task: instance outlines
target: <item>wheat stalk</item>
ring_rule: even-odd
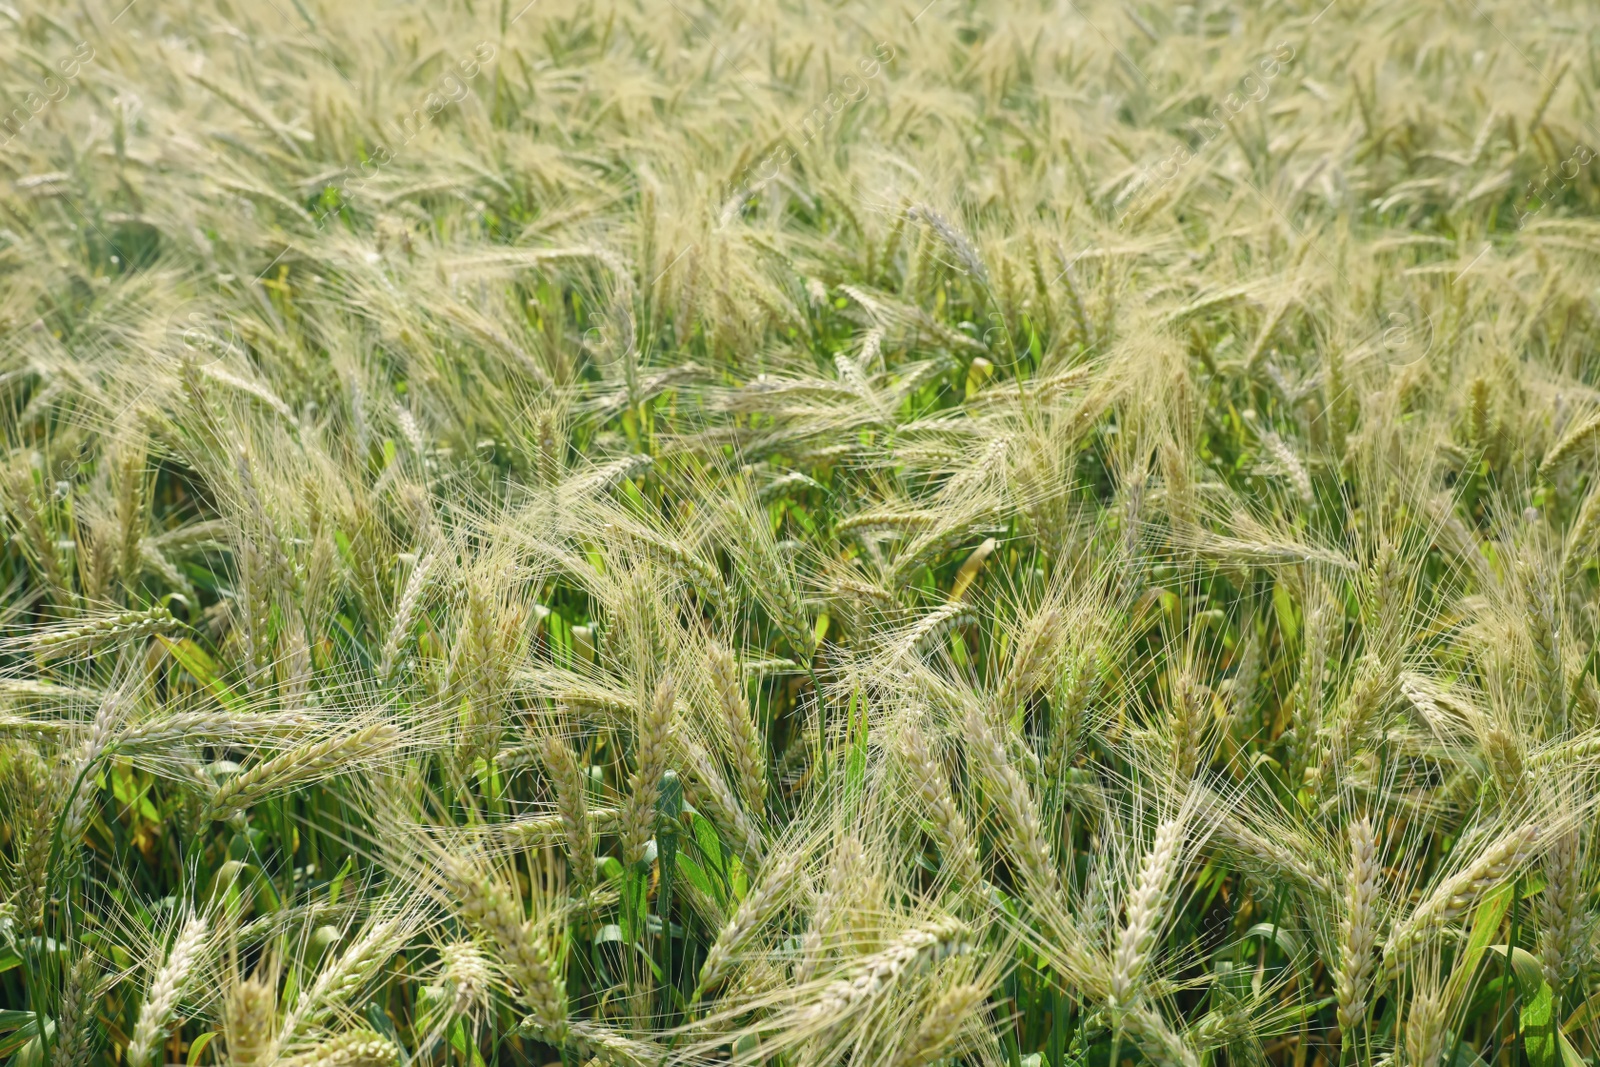
[[[34,632],[29,641],[30,647],[35,651],[54,655],[66,652],[75,652],[110,642],[147,636],[164,632],[178,626],[177,622],[163,605],[144,610],[124,612],[77,622],[72,627]]]
[[[312,725],[314,719],[303,713],[276,713],[226,712],[185,712],[145,721],[125,728],[117,733],[113,743],[119,751],[126,753],[145,748],[154,749],[180,741],[237,742],[256,737],[285,735]]]

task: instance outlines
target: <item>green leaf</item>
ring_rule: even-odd
[[[1304,962],[1309,959],[1304,944],[1296,934],[1280,926],[1267,922],[1254,924],[1244,935],[1245,940],[1259,937],[1276,945],[1290,960],[1296,970],[1300,970]]]
[[[758,1036],[751,1034],[745,1034],[736,1039],[733,1046],[735,1060],[739,1062],[755,1062],[758,1058],[758,1051],[760,1047],[760,1040]]]
[[[1288,641],[1293,642],[1298,634],[1298,616],[1294,607],[1293,596],[1288,587],[1281,581],[1274,585],[1272,599],[1279,627]]]
[[[1519,1028],[1530,1067],[1562,1067],[1563,1054],[1558,1040],[1560,1036],[1554,1025],[1554,992],[1544,977],[1541,964],[1531,953],[1519,948],[1511,948],[1509,952],[1511,967],[1518,985],[1521,1002]],[[1489,945],[1488,950],[1505,958],[1508,952],[1506,944]]]
[[[247,711],[246,702],[220,681],[215,663],[205,651],[189,638],[174,641],[157,633],[156,638],[177,663],[219,701],[229,711],[240,713]]]
[[[657,804],[657,812],[671,827],[676,825],[683,811],[684,799],[682,783],[675,771],[669,769],[663,775],[660,782]]]
[[[1513,886],[1505,885],[1486,895],[1479,904],[1474,914],[1471,934],[1466,947],[1453,972],[1450,994],[1452,1000],[1459,998],[1465,991],[1456,983],[1469,983],[1474,980],[1478,966],[1492,938],[1498,934],[1514,890]]]
[[[43,1044],[38,1036],[34,1036],[25,1043],[10,1062],[10,1067],[44,1067]]]
[[[11,1029],[15,1030],[7,1037],[0,1040],[0,1056],[9,1055],[25,1045],[36,1040],[38,1035],[38,1019],[33,1011],[10,1011],[3,1014],[12,1018],[8,1020],[0,1020],[0,1029]],[[47,1032],[53,1034],[55,1029],[54,1022],[47,1019],[45,1026]]]
[[[1600,992],[1597,992],[1572,1012],[1562,1026],[1563,1032],[1569,1033],[1588,1025],[1590,1021],[1600,1015]]]
[[[703,868],[683,851],[676,853],[676,866],[678,874],[697,890],[709,898],[716,899],[719,895]]]
[[[186,1060],[188,1067],[195,1067],[205,1050],[217,1035],[217,1031],[209,1031],[198,1036],[189,1046]]]
[[[336,905],[344,882],[353,869],[354,856],[349,856],[341,868],[330,882],[328,893],[330,906]]]
[[[375,1000],[367,1005],[365,1015],[370,1026],[376,1031],[386,1037],[398,1047],[404,1047],[401,1042],[393,1023],[381,1004]]]
[[[721,842],[713,826],[701,815],[694,813],[691,818],[691,824],[694,846],[704,864],[696,864],[703,872],[710,886],[710,893],[720,907],[727,908],[731,891],[731,879]],[[683,860],[683,853],[679,852],[679,860]]]
[[[467,1037],[464,1022],[458,1019],[450,1028],[448,1032],[448,1041],[450,1045],[462,1058],[466,1058],[468,1045]]]
[[[469,1061],[471,1067],[483,1067],[484,1062],[476,1043],[472,1041],[465,1019],[457,1019],[450,1029],[448,1039],[451,1046],[462,1058]]]

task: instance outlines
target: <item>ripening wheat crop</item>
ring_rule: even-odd
[[[0,1063],[53,1067],[1600,1067],[1600,78],[1600,8],[1567,0],[1284,0],[1255,4],[1018,0],[6,0],[0,28]]]

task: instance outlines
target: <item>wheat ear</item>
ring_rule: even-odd
[[[1539,835],[1538,825],[1530,824],[1505,833],[1486,849],[1467,867],[1447,880],[1414,909],[1410,916],[1394,931],[1385,946],[1385,975],[1397,975],[1411,954],[1430,934],[1463,916],[1485,891],[1503,881],[1532,854]]]
[[[1554,469],[1591,439],[1600,439],[1600,413],[1596,413],[1566,432],[1541,462],[1538,473],[1546,478]]]
[[[449,943],[440,948],[443,978],[453,994],[451,1013],[457,1016],[463,1015],[472,1008],[485,1002],[491,989],[492,974],[487,960],[474,943],[464,941]]]
[[[416,611],[426,587],[436,556],[430,552],[415,564],[395,609],[393,620],[389,626],[381,652],[378,670],[379,679],[387,681],[391,678],[398,660],[402,644],[412,627]]]
[[[716,645],[708,654],[708,665],[716,689],[718,704],[732,744],[733,767],[747,811],[759,814],[764,812],[768,788],[765,745],[746,699],[743,675],[731,651]]]
[[[1446,1034],[1446,1015],[1444,1001],[1438,992],[1417,992],[1411,999],[1410,1010],[1405,1022],[1405,1040],[1409,1063],[1415,1067],[1438,1067],[1444,1051]]]
[[[956,886],[975,887],[981,880],[978,851],[972,839],[967,822],[956,804],[944,766],[930,750],[921,722],[908,724],[903,733],[902,745],[914,787],[927,813],[940,854]]]
[[[1344,897],[1344,913],[1340,928],[1340,954],[1335,980],[1338,1024],[1344,1041],[1351,1041],[1365,1015],[1373,965],[1373,952],[1376,942],[1380,868],[1377,849],[1377,837],[1368,819],[1362,817],[1348,827],[1351,852]]]
[[[1048,845],[1045,841],[1037,807],[1022,776],[1012,764],[1003,746],[986,721],[982,711],[974,706],[968,710],[964,724],[973,762],[989,791],[992,801],[999,810],[999,822],[1009,837],[1010,850],[1020,867],[1031,892],[1053,895],[1059,884]]]
[[[1145,853],[1133,892],[1127,903],[1125,920],[1113,958],[1110,979],[1110,997],[1114,1006],[1126,1006],[1133,1002],[1159,926],[1165,915],[1166,897],[1178,866],[1185,833],[1184,821],[1179,817],[1159,823],[1150,849]]]
[[[276,999],[274,986],[263,978],[255,977],[240,982],[230,991],[225,1006],[224,1031],[229,1062],[236,1067],[266,1067],[277,1059],[277,1047],[274,1040],[274,1023],[276,1015]]]
[[[896,984],[902,976],[916,969],[969,948],[967,927],[957,920],[945,919],[911,928],[885,949],[862,960],[853,967],[850,974],[829,984],[818,999],[805,1013],[805,1023],[836,1024],[854,1009],[874,1000]]]
[[[69,971],[57,1021],[56,1041],[51,1051],[51,1067],[85,1067],[93,1048],[96,984],[98,965],[93,956],[86,954],[77,959]],[[130,1057],[126,1062],[131,1066],[134,1062]]]
[[[400,733],[395,726],[380,723],[363,728],[351,734],[335,737],[297,748],[255,766],[234,776],[212,796],[209,812],[211,818],[220,819],[251,806],[277,790],[323,778],[351,764],[391,753]]]
[[[191,973],[205,954],[207,924],[203,918],[195,916],[185,923],[161,967],[156,971],[148,990],[128,1046],[127,1061],[129,1067],[146,1067],[171,1024]]]
[[[621,828],[623,862],[630,867],[643,860],[646,845],[653,834],[660,779],[667,769],[666,760],[672,725],[675,690],[670,679],[664,678],[658,685],[648,708],[642,718],[636,736],[634,754],[635,770],[630,779],[630,790],[622,805]]]
[[[807,928],[800,940],[800,959],[795,963],[794,978],[797,983],[809,982],[822,962],[825,941],[847,898],[847,890],[864,866],[866,855],[859,839],[851,834],[840,841],[823,891],[815,896],[809,911]]]
[[[916,1032],[897,1052],[892,1067],[921,1067],[943,1057],[944,1053],[959,1035],[968,1018],[986,999],[989,991],[983,986],[973,982],[952,987],[930,1003]]]
[[[445,862],[445,875],[462,917],[468,925],[494,941],[499,947],[506,974],[518,989],[520,1000],[533,1011],[533,1018],[552,1042],[559,1044],[565,1036],[568,1018],[565,985],[554,969],[545,945],[531,923],[524,919],[520,906],[497,882],[476,869],[467,860],[449,856]]]
[[[390,1039],[372,1030],[354,1030],[321,1043],[307,1052],[280,1061],[280,1067],[386,1067],[399,1061],[401,1051]]]
[[[279,1048],[290,1046],[307,1028],[321,1024],[363,987],[392,951],[397,923],[393,918],[371,925],[336,961],[324,966],[314,982],[296,1000],[295,1007],[286,1017],[278,1037]]]
[[[722,929],[708,951],[700,972],[694,999],[713,987],[723,977],[735,954],[783,902],[786,891],[800,869],[800,854],[798,850],[789,852],[763,872],[761,884],[748,892],[734,914]]]
[[[1585,905],[1583,852],[1579,832],[1569,831],[1553,842],[1544,862],[1546,885],[1540,905],[1541,925],[1539,940],[1541,961],[1546,979],[1553,989],[1560,990],[1576,975],[1580,964],[1577,951],[1581,946],[1588,917]]]
[[[570,747],[560,738],[550,738],[543,745],[544,765],[555,787],[557,808],[575,884],[582,891],[594,884],[596,866],[594,840],[589,821],[585,775]]]

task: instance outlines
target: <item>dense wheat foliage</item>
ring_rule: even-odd
[[[511,1065],[969,1067],[1579,1067],[1600,1062],[1596,807],[1600,805],[1600,167],[1600,16],[1590,4],[1491,0],[1279,0],[1256,7],[1046,0],[434,0],[8,1],[0,19],[0,1053],[18,1067]]]

